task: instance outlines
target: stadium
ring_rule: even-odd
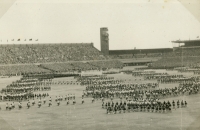
[[[169,130],[167,129],[175,130],[179,129],[184,130],[200,130],[200,108],[199,101],[200,95],[199,91],[200,87],[200,39],[170,41],[175,46],[171,48],[123,49],[114,50],[110,49],[110,40],[109,27],[99,27],[100,43],[100,49],[96,48],[93,42],[89,43],[37,43],[17,44],[17,41],[12,44],[5,43],[0,45],[0,130],[83,130],[100,130],[104,129],[109,130],[129,130],[133,129],[144,130]]]
[[[148,128],[155,129],[162,126],[166,129],[177,129],[178,126],[171,124],[176,123],[182,123],[180,127],[184,128],[191,127],[188,120],[192,123],[199,107],[199,105],[194,102],[199,100],[199,64],[200,40],[195,46],[187,44],[191,41],[173,41],[176,42],[185,42],[187,46],[181,46],[174,49],[165,48],[161,49],[131,50],[122,50],[114,51],[104,47],[100,51],[94,47],[92,43],[62,44],[3,45],[1,45],[1,52],[3,52],[0,58],[1,60],[0,72],[1,76],[1,108],[2,118],[8,123],[3,123],[1,126],[6,129],[12,129],[12,126],[22,129],[37,129],[37,127],[44,129],[50,128],[49,123],[54,123],[53,129],[78,129],[76,123],[81,123],[82,129],[92,129],[97,128],[102,130],[105,125],[109,128],[125,129],[130,128],[140,127],[139,123],[141,119],[145,124],[141,124],[143,128]],[[152,101],[160,99],[159,103],[170,101],[172,107],[172,101],[184,101],[184,105],[178,106],[175,103],[175,108],[170,107],[171,110],[157,111],[151,108],[134,108],[127,105],[131,103],[132,98],[141,102],[139,98],[140,90],[143,98],[151,103]],[[117,111],[115,115],[113,110],[108,111],[106,106],[101,106],[107,102],[127,102],[126,108],[123,113]],[[102,39],[101,46],[108,46],[109,40]],[[10,120],[13,115],[18,118],[14,121]],[[102,37],[108,39],[108,35],[104,33]],[[117,90],[119,84],[125,88]],[[192,113],[193,115],[189,120],[187,115]],[[162,118],[160,124],[156,122]],[[186,107],[185,101],[190,104]],[[137,92],[132,94],[132,89]],[[30,125],[35,122],[35,126]],[[125,93],[119,93],[120,90]],[[156,97],[154,93],[158,94]],[[51,122],[49,119],[53,119]]]

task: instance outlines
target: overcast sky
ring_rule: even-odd
[[[10,43],[8,44],[17,43],[61,43],[89,43],[93,42],[96,48],[100,49],[100,27],[108,27],[109,33],[110,50],[119,49],[134,49],[134,47],[139,48],[161,48],[172,47],[171,41],[180,39],[182,40],[197,39],[198,35],[200,38],[200,22],[177,0],[128,0],[125,2],[121,0],[99,2],[99,0],[92,0],[85,2],[65,0],[11,0],[15,3],[4,13],[0,19],[0,39],[2,40],[1,44]],[[38,41],[26,42],[23,39],[39,39]],[[6,6],[0,3],[0,6]],[[10,41],[14,38],[14,42]],[[20,42],[16,40],[20,38]]]

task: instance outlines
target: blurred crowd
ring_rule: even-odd
[[[179,48],[176,50],[172,52],[168,53],[167,53],[164,55],[163,55],[162,59],[158,60],[158,61],[153,63],[151,67],[154,68],[168,68],[181,67],[185,66],[190,67],[199,67],[200,59],[200,47],[195,47],[197,48]]]
[[[46,73],[50,72],[49,70],[41,68],[36,65],[8,65],[6,66],[0,66],[0,75],[3,76],[7,75],[12,76],[22,75],[28,73]]]
[[[35,44],[17,45],[13,44],[15,45],[1,45],[0,50],[1,54],[0,55],[0,64],[14,64],[33,63],[38,63],[57,62],[75,61],[92,60],[102,60],[107,59],[91,44]]]
[[[82,62],[78,62],[66,63],[61,63],[45,64],[41,64],[42,67],[45,68],[55,71],[60,72],[75,71],[80,70],[78,71],[93,70],[109,69],[114,68],[121,68],[123,67],[123,63],[119,61],[115,60],[105,60],[103,61],[94,61],[84,62],[86,63]]]
[[[162,53],[139,53],[137,54],[128,54],[114,55],[112,55],[108,56],[112,59],[126,59],[141,58],[151,58],[162,57]]]

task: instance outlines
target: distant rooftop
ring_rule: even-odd
[[[171,41],[174,43],[186,43],[195,42],[199,42],[200,44],[200,39],[195,39],[197,40],[181,40]]]

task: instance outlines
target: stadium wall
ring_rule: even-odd
[[[109,50],[109,55],[117,55],[130,54],[134,54],[132,55],[137,54],[143,53],[141,54],[156,53],[166,53],[174,51],[173,50],[173,48],[160,48],[156,49],[139,49],[125,50]]]

